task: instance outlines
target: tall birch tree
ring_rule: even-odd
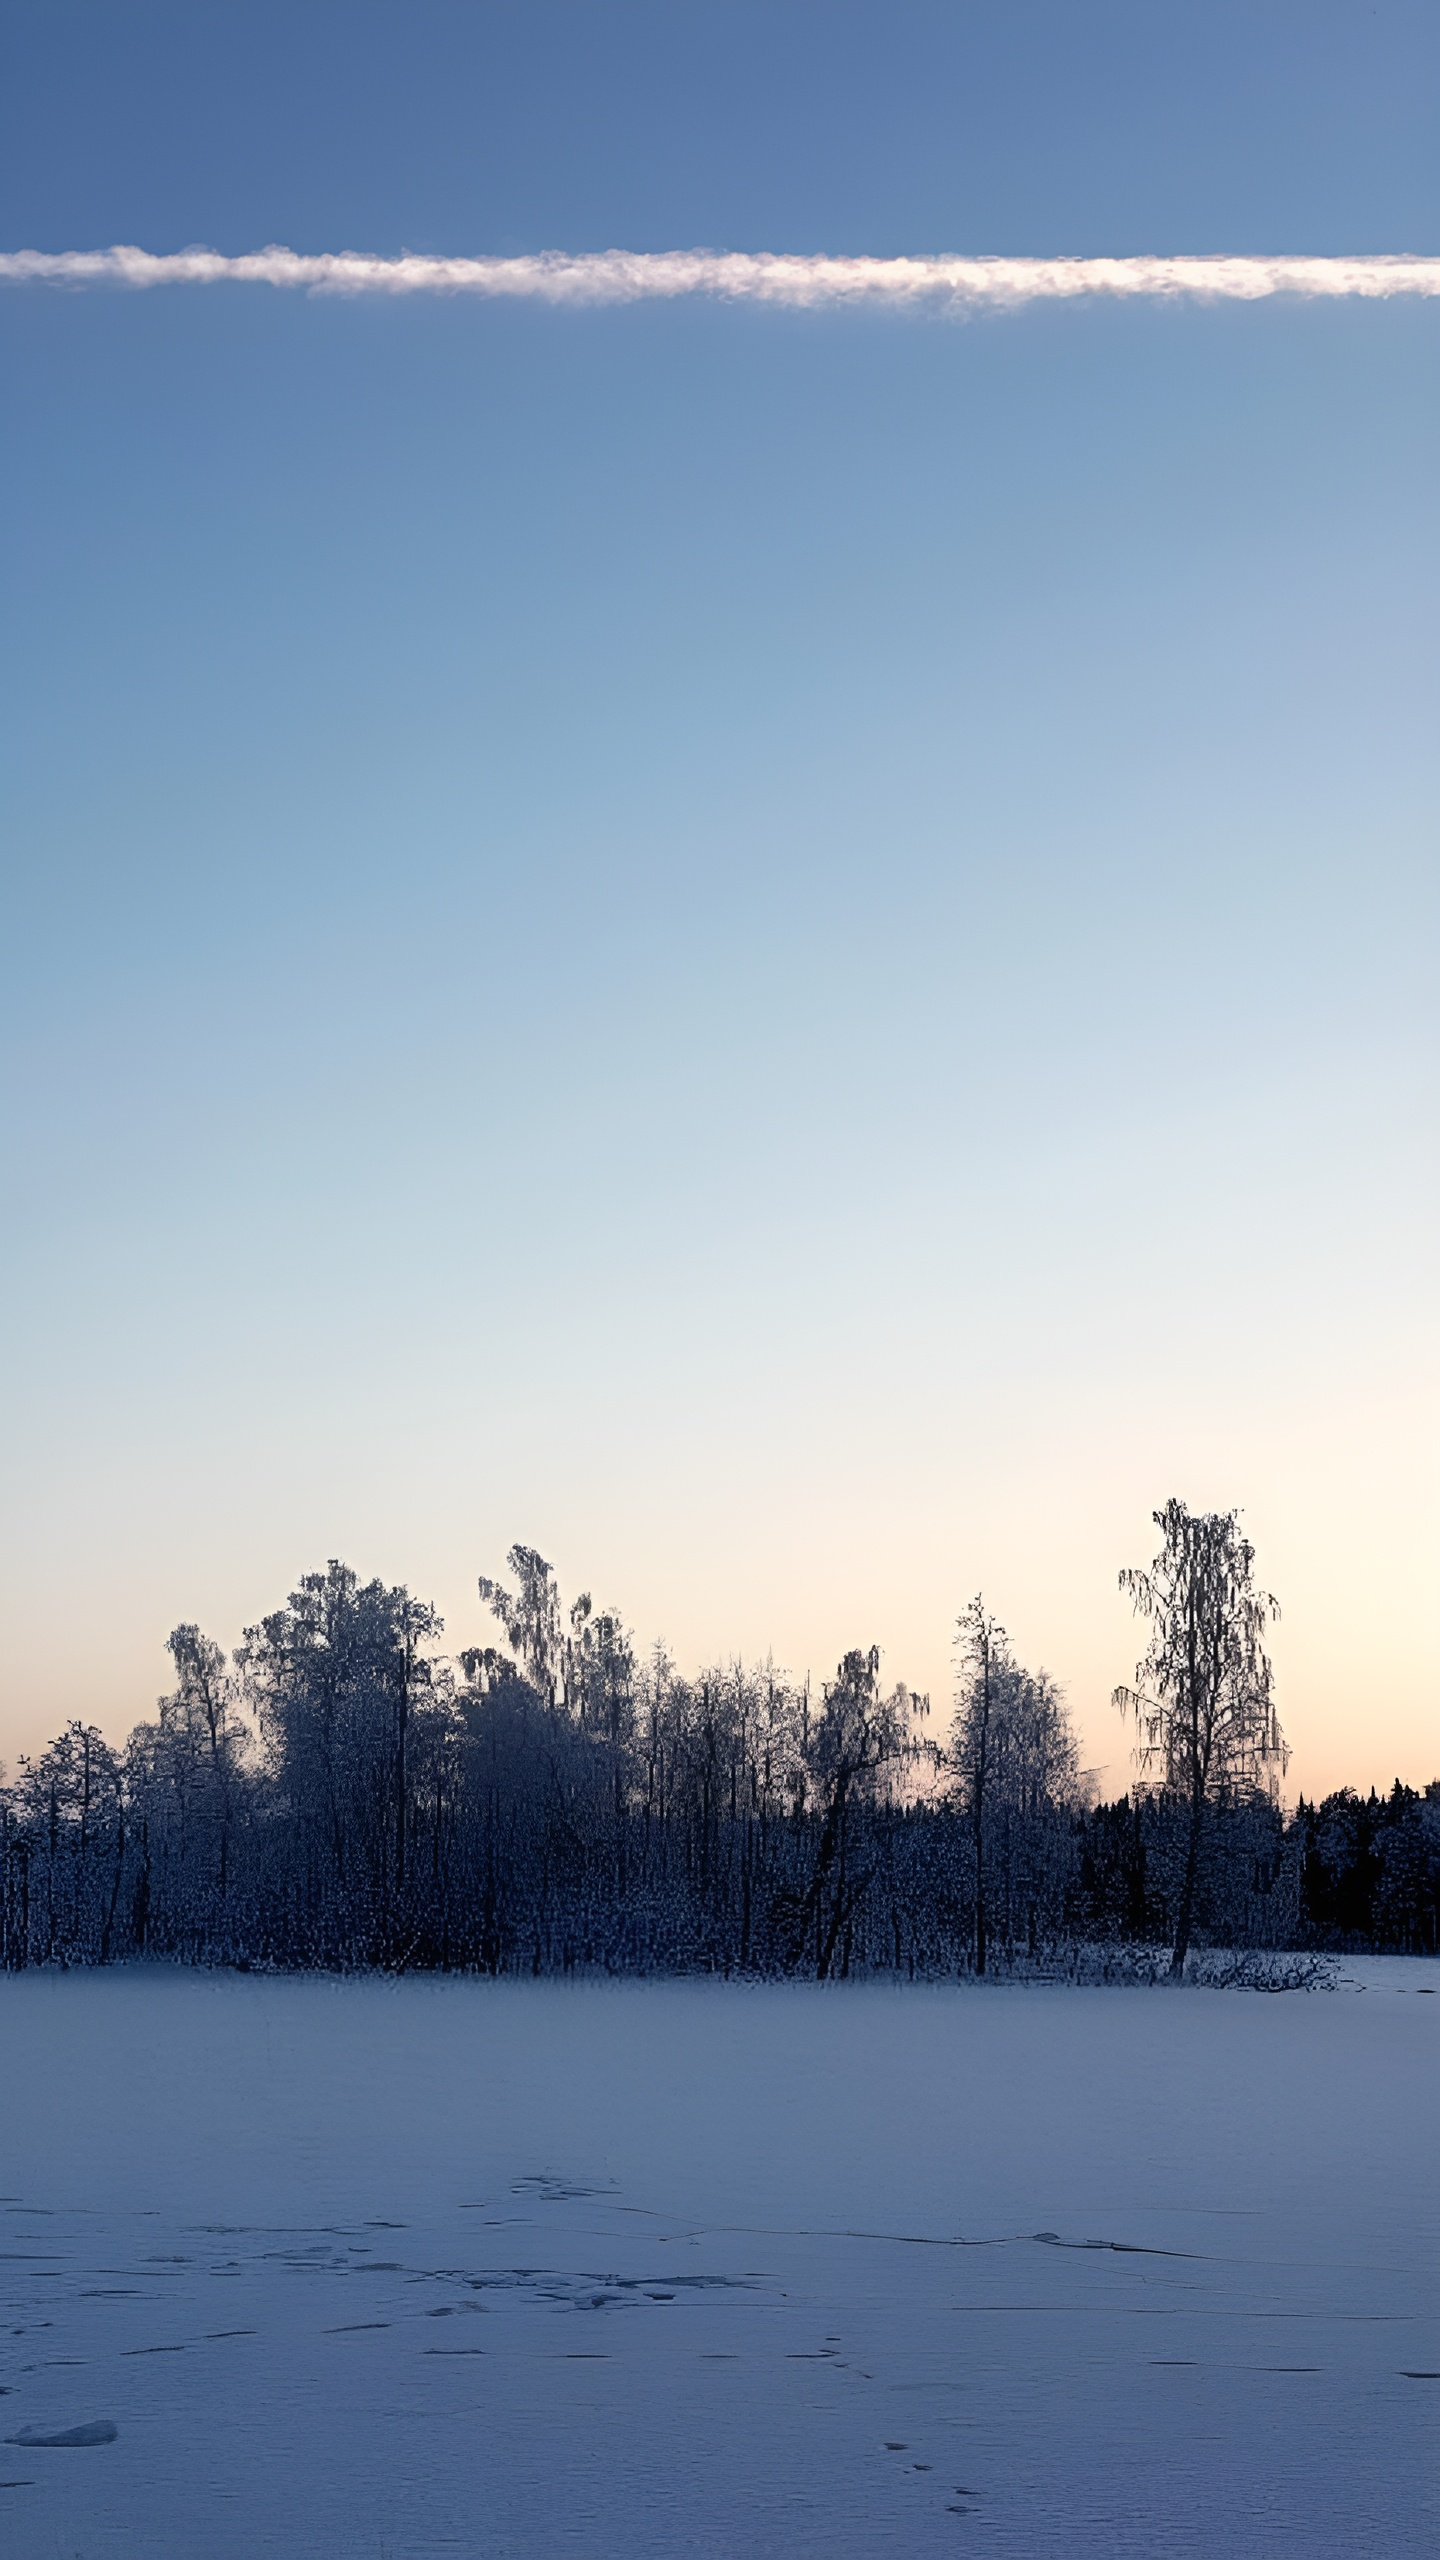
[[[1207,1817],[1218,1801],[1276,1788],[1287,1757],[1273,1698],[1273,1671],[1263,1640],[1267,1623],[1279,1614],[1277,1601],[1254,1582],[1254,1548],[1240,1530],[1237,1512],[1194,1515],[1174,1497],[1153,1516],[1163,1542],[1149,1569],[1122,1569],[1119,1584],[1151,1631],[1133,1686],[1116,1688],[1113,1701],[1137,1727],[1139,1760],[1187,1810],[1185,1849],[1170,1970],[1173,1979],[1182,1978],[1193,1927],[1201,1850]]]

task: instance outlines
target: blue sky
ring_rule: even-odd
[[[941,1694],[949,1621],[975,1586],[1072,1692],[1090,1756],[1123,1784],[1126,1742],[1105,1701],[1136,1649],[1113,1583],[1166,1495],[1242,1507],[1285,1608],[1277,1653],[1299,1784],[1430,1776],[1433,1746],[1436,307],[1427,303],[1034,309],[980,320],[684,304],[582,311],[325,300],[225,288],[3,292],[7,1574],[0,1752],[81,1711],[122,1732],[161,1683],[165,1630],[195,1615],[225,1642],[330,1552],[438,1598],[458,1642],[483,1631],[472,1582],[520,1535],[687,1657],[736,1646],[820,1671],[853,1642]],[[449,251],[687,247],[1051,253],[1437,251],[1439,25],[1420,7],[65,7],[3,13],[0,246]]]

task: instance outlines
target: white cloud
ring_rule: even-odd
[[[799,308],[869,305],[965,310],[1013,308],[1025,302],[1087,297],[1254,301],[1279,294],[1326,299],[1440,295],[1440,259],[1393,255],[1052,258],[929,256],[878,258],[696,251],[560,253],[497,258],[375,257],[349,251],[307,255],[277,246],[230,258],[200,247],[161,255],[118,245],[94,251],[0,253],[0,282],[149,287],[165,284],[233,282],[338,294],[450,293],[590,306],[701,294]]]

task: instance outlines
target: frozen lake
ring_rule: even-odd
[[[1438,2548],[1440,1968],[1397,1960],[1354,1963],[1336,1992],[1278,1997],[1195,1991],[266,1980],[147,1972],[0,1979],[0,2435],[112,2423],[115,2440],[82,2447],[0,2446],[0,2544],[12,2560],[342,2560],[720,2555],[1015,2555],[1017,2560],[1427,2556]]]

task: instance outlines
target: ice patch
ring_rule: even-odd
[[[31,2425],[6,2438],[6,2442],[25,2448],[78,2448],[104,2445],[116,2441],[119,2432],[116,2424],[109,2420],[98,2420],[60,2429],[45,2429]]]

